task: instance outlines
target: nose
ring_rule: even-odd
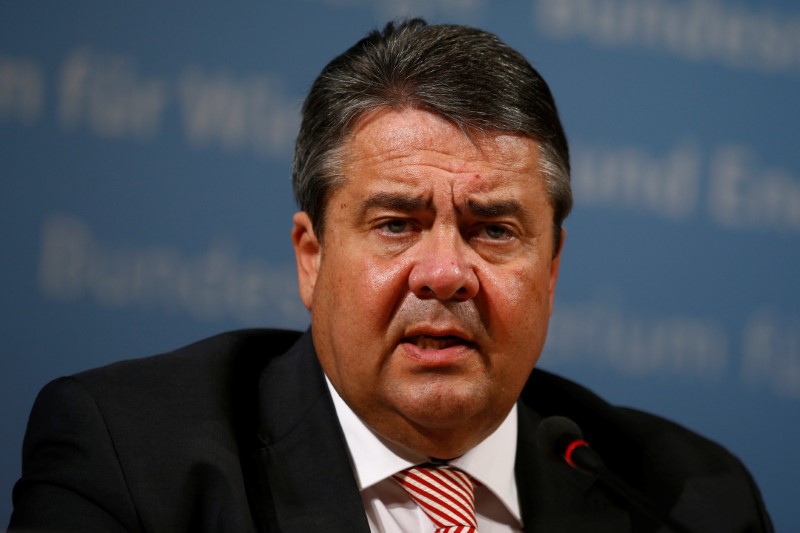
[[[418,253],[409,277],[410,290],[420,299],[429,299],[465,301],[475,297],[479,289],[479,282],[473,267],[468,260],[468,246],[457,232],[438,231],[434,229],[419,244]]]

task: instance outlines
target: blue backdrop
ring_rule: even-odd
[[[800,8],[791,0],[537,0],[492,2],[485,0],[300,0],[293,2],[128,2],[83,0],[68,2],[0,2],[0,241],[2,251],[0,395],[0,523],[8,523],[11,487],[20,470],[19,452],[27,414],[37,391],[52,378],[116,360],[164,351],[222,330],[262,325],[304,328],[308,318],[297,298],[289,232],[293,207],[289,181],[291,152],[301,99],[324,63],[390,17],[414,12],[438,22],[467,22],[492,30],[525,54],[552,84],[573,149],[575,211],[567,221],[568,236],[551,335],[540,365],[585,383],[610,400],[666,415],[725,444],[748,464],[760,485],[779,531],[800,531],[794,480],[800,472],[796,443],[800,438],[800,154]]]

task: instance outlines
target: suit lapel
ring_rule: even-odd
[[[262,373],[259,389],[259,437],[263,446],[257,453],[255,462],[261,484],[259,509],[266,531],[303,532],[322,530],[333,532],[369,532],[368,524],[351,466],[345,441],[311,341],[311,335],[307,331],[286,354],[273,359]]]

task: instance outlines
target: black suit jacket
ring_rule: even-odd
[[[9,531],[158,532],[367,532],[368,526],[349,460],[347,447],[309,335],[275,330],[249,330],[219,335],[166,355],[122,362],[52,382],[41,391],[32,412],[23,447],[23,473],[14,490],[14,507]],[[548,532],[655,531],[659,529],[592,478],[546,457],[534,439],[540,418],[558,413],[576,421],[612,470],[650,498],[658,507],[697,531],[772,531],[758,491],[742,464],[722,448],[674,424],[637,411],[612,407],[585,389],[553,375],[535,369],[520,399],[516,474],[524,523],[527,531]]]

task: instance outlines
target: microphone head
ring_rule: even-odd
[[[537,430],[537,442],[542,452],[552,459],[559,462],[564,461],[571,467],[587,473],[594,473],[605,467],[599,456],[590,448],[577,424],[570,419],[562,416],[551,416],[541,421]]]
[[[570,444],[583,439],[582,432],[575,422],[568,418],[561,416],[551,416],[541,421],[537,429],[536,440],[542,452],[552,459],[559,461],[563,460],[566,451]]]

